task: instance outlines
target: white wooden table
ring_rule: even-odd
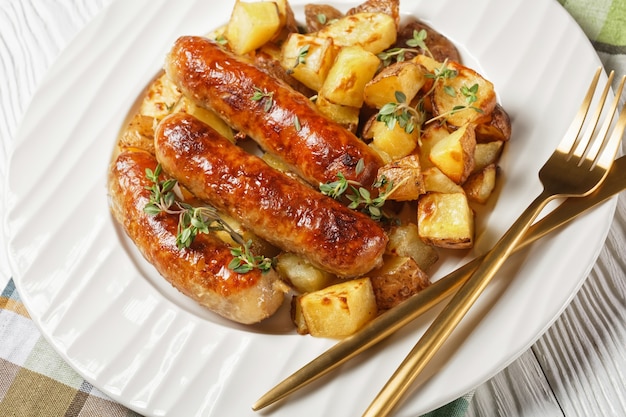
[[[535,345],[507,368],[482,385],[478,386],[468,416],[568,416],[626,416],[626,196],[622,193],[607,241],[594,268],[584,286],[566,311]],[[0,0],[0,97],[2,109],[0,113],[0,176],[4,177],[11,144],[19,122],[39,82],[62,49],[110,0]],[[3,249],[1,253],[0,287],[4,287],[10,278],[5,254]]]

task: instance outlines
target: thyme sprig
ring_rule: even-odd
[[[326,183],[320,183],[319,188],[321,193],[330,197],[337,200],[345,193],[349,186],[362,186],[359,182],[352,180],[348,180],[342,172],[338,172],[336,175],[337,179],[338,180]],[[363,159],[359,159],[355,168],[356,176],[362,173],[365,167]]]
[[[367,189],[363,187],[358,188],[351,186],[351,193],[346,196],[351,202],[348,207],[355,210],[359,210],[364,213],[369,215],[373,220],[381,220],[385,215],[382,208],[388,198],[394,190],[392,181],[387,180],[386,176],[381,176],[372,186],[373,188],[380,189],[384,186],[384,190],[378,193],[377,197],[372,197],[371,192]]]
[[[415,108],[409,105],[407,102],[405,94],[397,90],[395,93],[396,102],[390,102],[381,107],[375,119],[385,123],[388,129],[393,130],[395,127],[396,123],[408,133],[412,133],[421,123],[422,119],[422,114]]]
[[[252,244],[252,240],[249,240],[240,247],[231,247],[231,253],[234,257],[227,267],[237,273],[246,273],[251,271],[254,269],[259,269],[262,271],[267,271],[271,269],[272,265],[272,259],[266,257],[253,255],[250,248]]]
[[[406,58],[406,53],[413,53],[418,54],[422,51],[425,51],[428,56],[432,57],[432,54],[425,42],[427,35],[427,31],[423,29],[419,31],[414,29],[412,38],[411,38],[406,41],[406,45],[412,48],[397,47],[386,50],[377,54],[384,67],[388,66],[393,62],[394,58],[396,62],[403,62]]]
[[[471,105],[477,101],[479,86],[477,83],[469,87],[464,85],[458,90],[466,99],[466,105],[458,105],[449,110],[434,117],[425,122],[425,125],[437,120],[443,119],[450,115],[462,110],[471,109],[479,113],[483,113],[483,110],[478,107]],[[443,82],[445,80],[454,79],[459,74],[456,70],[448,67],[448,61],[446,58],[440,67],[434,69],[432,73],[426,73],[425,77],[430,78],[434,80],[432,87],[424,96],[429,96],[436,87],[436,83],[439,81]],[[457,97],[457,91],[451,86],[447,85],[443,87],[444,92],[452,97]]]
[[[383,207],[385,203],[404,181],[395,186],[393,185],[393,181],[388,180],[384,175],[377,179],[371,188],[380,190],[375,197],[372,197],[372,193],[360,183],[356,181],[347,179],[343,173],[338,172],[336,181],[323,184],[319,186],[321,192],[337,200],[344,197],[349,201],[348,207],[354,210],[358,210],[368,215],[375,220],[380,220],[390,217],[384,212]],[[361,171],[365,168],[361,159],[359,162]]]
[[[306,64],[306,58],[309,52],[310,48],[310,44],[308,44],[300,48],[300,49],[297,56],[295,60],[295,63],[291,68],[287,70],[288,75],[289,74],[293,73],[293,72],[298,65],[302,64]]]
[[[235,272],[244,273],[256,268],[262,271],[268,271],[272,265],[271,259],[253,255],[250,250],[251,241],[245,242],[240,234],[221,218],[214,207],[208,206],[194,207],[186,203],[176,200],[175,189],[177,185],[177,181],[173,179],[159,180],[162,170],[161,163],[153,170],[148,167],[145,171],[146,177],[154,184],[144,187],[151,192],[149,201],[144,208],[144,212],[150,215],[156,215],[162,212],[169,214],[177,214],[179,218],[177,229],[176,244],[179,249],[188,248],[199,233],[207,234],[213,232],[226,231],[240,247],[231,247],[231,253],[234,257],[228,267]]]
[[[256,101],[264,101],[264,110],[266,113],[269,112],[273,105],[273,97],[274,93],[266,90],[262,90],[258,87],[254,86],[254,91],[251,97],[251,100]]]
[[[448,111],[440,114],[428,120],[426,123],[430,123],[437,120],[442,119],[448,116],[463,110],[470,109],[475,111],[479,113],[483,113],[483,110],[481,108],[471,105],[477,100],[477,96],[479,85],[476,83],[471,86],[472,87],[463,86],[459,89],[460,93],[465,97],[467,104],[465,105],[457,105]],[[454,97],[457,95],[454,89],[450,87],[450,89],[443,89],[446,93]]]
[[[328,25],[332,24],[338,20],[339,19],[334,18],[329,20],[327,16],[325,15],[326,14],[320,13],[316,15],[317,21],[322,25]]]

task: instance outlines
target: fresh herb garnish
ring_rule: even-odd
[[[294,65],[291,69],[287,70],[288,73],[292,73],[293,71],[298,65],[307,63],[306,62],[306,58],[308,54],[310,49],[310,45],[308,44],[307,44],[300,49],[296,58],[296,61]]]
[[[394,130],[396,123],[408,133],[412,133],[421,122],[422,117],[421,113],[407,103],[405,94],[397,90],[395,93],[396,102],[390,102],[381,107],[375,119],[385,123],[389,130]]]
[[[321,193],[330,197],[337,200],[343,195],[350,185],[360,186],[360,182],[348,180],[342,172],[338,172],[335,177],[339,178],[335,181],[320,184],[319,187]],[[360,158],[355,168],[356,175],[360,175],[364,171],[365,167],[364,160]]]
[[[406,53],[412,53],[419,54],[420,50],[425,51],[428,56],[433,57],[425,42],[427,35],[427,31],[423,29],[419,31],[415,30],[413,32],[413,37],[406,41],[407,46],[412,48],[405,48],[397,47],[386,50],[377,54],[384,67],[389,66],[393,61],[400,62],[404,61],[406,57]]]
[[[254,91],[251,97],[251,100],[256,101],[264,101],[264,111],[269,112],[273,104],[273,92],[268,92],[257,87],[254,87]]]
[[[155,171],[149,168],[145,170],[146,177],[154,184],[145,187],[151,192],[149,201],[144,208],[144,212],[153,216],[163,212],[169,214],[177,214],[179,218],[177,229],[176,244],[179,249],[188,248],[199,233],[207,234],[212,232],[223,231],[227,232],[240,247],[231,247],[231,252],[235,258],[229,263],[229,268],[238,273],[244,273],[256,268],[266,272],[272,267],[271,259],[253,255],[250,251],[251,241],[245,242],[240,234],[235,231],[229,224],[222,219],[214,207],[208,206],[194,207],[188,204],[176,200],[175,188],[178,182],[173,179],[162,180],[158,179],[162,172],[162,164],[157,164]]]
[[[343,173],[338,172],[336,181],[320,184],[319,188],[322,194],[326,195],[338,200],[344,195],[350,202],[347,206],[354,210],[359,210],[368,215],[375,220],[381,220],[384,218],[390,218],[384,212],[382,208],[386,201],[404,181],[394,187],[393,182],[388,180],[385,176],[381,176],[372,186],[373,189],[378,189],[379,191],[376,197],[372,197],[372,193],[359,182],[347,179]],[[357,171],[362,172],[364,168],[363,160],[359,160],[357,167]]]
[[[272,259],[261,256],[254,256],[250,249],[252,242],[250,239],[240,247],[231,247],[231,253],[234,257],[227,267],[237,273],[245,273],[249,272],[255,268],[265,272],[270,270],[272,266]]]
[[[440,114],[433,118],[432,118],[425,122],[427,124],[440,119],[443,119],[450,115],[466,109],[471,109],[479,113],[483,113],[483,110],[478,107],[472,106],[472,103],[476,102],[479,86],[477,83],[469,87],[463,85],[459,90],[460,94],[466,98],[467,105],[457,105],[448,111]],[[447,60],[445,60],[440,67],[434,69],[432,73],[426,73],[425,77],[430,78],[434,80],[433,85],[429,91],[424,95],[426,96],[430,95],[435,88],[437,82],[444,82],[444,80],[454,79],[458,75],[457,71],[447,66]],[[457,91],[451,85],[444,85],[443,90],[444,92],[452,97],[457,97]]]
[[[224,46],[228,44],[228,41],[224,35],[218,35],[215,40],[219,45]]]

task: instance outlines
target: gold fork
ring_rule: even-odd
[[[362,416],[375,416],[380,417],[389,415],[398,404],[413,382],[449,336],[487,286],[498,270],[520,241],[530,226],[542,210],[550,201],[560,197],[581,197],[589,194],[600,185],[608,173],[618,150],[626,123],[626,110],[622,110],[612,134],[609,134],[618,105],[624,81],[622,77],[619,90],[598,134],[594,135],[598,121],[603,113],[603,109],[614,74],[610,74],[594,115],[584,134],[580,135],[601,71],[600,67],[594,77],[588,92],[574,121],[555,151],[540,170],[539,177],[543,185],[543,190],[502,237],[486,255],[471,277],[458,291],[426,331]]]

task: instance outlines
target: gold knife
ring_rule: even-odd
[[[397,306],[382,314],[354,334],[344,339],[285,379],[265,394],[252,406],[252,410],[259,410],[285,397],[322,376],[391,335],[424,313],[457,290],[464,283],[479,264],[482,257],[478,257],[434,283]],[[583,198],[572,198],[568,199],[531,227],[517,247],[516,251],[525,247],[571,220],[591,208],[605,201],[626,188],[626,156],[622,156],[615,161],[612,168],[604,182],[593,194]]]

